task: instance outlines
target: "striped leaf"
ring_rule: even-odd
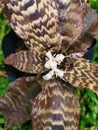
[[[16,81],[11,83],[9,86],[9,87],[6,92],[2,98],[0,98],[0,111],[1,109],[4,113],[5,119],[6,119],[8,124],[8,128],[10,128],[16,125],[18,125],[22,124],[27,121],[30,120],[30,114],[32,106],[30,102],[30,100],[34,99],[41,90],[41,86],[36,82],[34,81],[32,77],[23,77],[16,80]]]
[[[83,21],[86,11],[86,4],[85,2],[81,3],[78,2],[80,1],[76,1],[72,0],[74,1],[70,1],[69,6],[68,4],[66,8],[62,8],[64,7],[62,5],[60,9],[59,8],[60,12],[59,16],[60,14],[59,18],[60,16],[60,19],[61,33],[63,38],[62,38],[64,43],[67,44],[72,44],[77,40],[83,29]]]
[[[60,82],[59,82],[56,80],[50,80],[52,81],[48,81],[42,85],[44,85],[42,92],[34,99],[32,106],[33,104],[32,113],[32,119],[33,129],[36,130],[79,130],[79,117],[80,111],[79,102],[75,95],[74,89],[73,89],[69,86],[65,84],[64,85],[65,89],[63,89],[63,87]]]
[[[64,76],[67,81],[72,85],[75,87],[85,88],[89,88],[90,89],[96,93],[98,96],[98,65],[95,65],[86,60],[82,58],[78,58],[80,59],[76,59],[73,65],[69,71],[67,71],[69,72],[65,71],[65,75]]]
[[[91,7],[88,7],[87,9],[87,13],[84,18],[83,23],[84,27],[80,36],[79,35],[79,39],[78,39],[73,43],[75,44],[70,45],[70,46],[66,53],[69,55],[69,54],[76,53],[81,53],[81,56],[84,56],[85,53],[87,53],[88,49],[95,44],[94,41],[94,36],[98,35],[98,28],[97,30],[98,23],[98,15],[95,11],[95,10],[91,9]],[[66,50],[65,46],[64,48],[63,46],[63,53],[64,51],[65,50]]]
[[[12,54],[5,59],[5,63],[9,65],[11,65],[17,69],[24,72],[33,73],[40,73],[45,71],[45,69],[43,69],[44,65],[44,60],[43,60],[38,52],[36,53],[37,52],[25,51],[19,51],[19,52]]]
[[[4,7],[4,13],[7,17],[8,18],[11,25],[13,29],[17,34],[17,35],[23,39],[24,39],[25,43],[28,48],[33,50],[34,51],[42,51],[46,49],[56,45],[58,41],[59,37],[59,36],[57,33],[58,26],[57,19],[58,18],[57,7],[55,1],[51,0],[44,0],[39,1],[35,0],[31,1],[29,0],[25,1],[25,0],[16,1],[10,0],[9,4],[5,4]],[[11,13],[8,13],[9,12]]]

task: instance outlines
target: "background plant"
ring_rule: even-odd
[[[85,89],[80,92],[81,91],[77,90],[77,93],[79,97],[81,108],[81,115],[80,126],[81,130],[98,130],[98,97],[91,91],[87,89]],[[2,50],[2,46],[0,43],[0,75],[1,75],[0,78],[0,97],[4,94],[9,83],[8,79],[4,73],[4,65],[3,60],[4,58]],[[8,22],[5,18],[1,12],[0,14],[0,42],[1,44],[2,42],[2,40],[5,35],[10,31],[10,25],[9,27]],[[15,127],[9,130],[31,130],[31,126],[30,124],[32,123],[28,122],[24,124],[25,125]],[[5,130],[5,129],[7,125],[7,124],[3,117],[3,115],[0,111],[0,130]],[[96,42],[97,42],[96,46],[96,50],[93,62],[94,64],[98,64],[98,37],[96,37]],[[96,10],[98,14],[98,1],[96,0],[89,0],[89,1],[92,5],[93,8],[96,9]]]

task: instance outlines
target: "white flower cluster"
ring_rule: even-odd
[[[61,65],[59,64],[64,60],[65,56],[63,54],[59,54],[52,56],[52,53],[50,51],[46,53],[46,55],[48,59],[44,66],[45,68],[50,69],[50,72],[42,77],[44,78],[42,79],[46,80],[50,80],[54,74],[55,75],[57,76],[55,77],[61,77],[59,78],[63,79],[64,73],[65,72],[57,68],[57,65]]]

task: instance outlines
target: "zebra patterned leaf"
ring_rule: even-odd
[[[85,88],[89,88],[90,89],[96,93],[98,96],[98,65],[92,64],[88,61],[82,58],[79,58],[78,60],[77,58],[73,65],[72,69],[70,69],[67,73],[66,71],[64,76],[67,81],[72,85],[75,87]]]
[[[44,60],[42,59],[41,58],[40,54],[35,52],[27,51],[19,51],[19,52],[12,54],[5,59],[5,63],[9,65],[11,65],[21,71],[31,73],[40,73],[45,71],[45,69],[43,69],[44,65]]]
[[[47,81],[47,82],[43,84],[43,89],[41,93],[35,98],[32,105],[33,105],[32,112],[31,117],[32,115],[32,122],[34,130],[47,130],[45,129],[54,130],[79,130],[79,116],[80,112],[79,103],[78,99],[76,98],[74,90],[69,86],[65,84],[64,83],[65,90],[64,90],[62,85],[56,80],[50,80],[52,81]]]
[[[81,33],[83,29],[83,20],[86,12],[86,8],[87,8],[85,4],[85,2],[81,3],[74,1],[70,2],[70,3],[67,9],[65,8],[62,9],[61,7],[60,12],[60,17],[61,21],[60,23],[61,29],[61,33],[63,37],[63,41],[66,43],[67,41],[67,44],[71,44],[75,42],[73,41],[76,41]],[[64,19],[65,17],[65,21]]]
[[[29,49],[31,49],[35,51],[42,51],[48,48],[49,47],[56,45],[59,39],[57,32],[58,26],[57,20],[58,16],[57,9],[55,1],[51,0],[46,0],[36,1],[38,0],[33,1],[27,0],[28,1],[22,0],[19,1],[19,2],[16,0],[17,1],[10,0],[10,2],[9,3],[4,5],[4,13],[7,17],[8,18],[13,29],[17,34],[17,35],[23,39],[24,39],[25,43]],[[10,12],[9,14],[7,13]]]
[[[41,86],[36,82],[32,80],[34,79],[30,77],[23,77],[16,80],[16,81],[11,83],[5,94],[1,99],[0,97],[0,111],[1,109],[4,113],[5,119],[6,119],[8,124],[8,128],[18,125],[22,124],[27,121],[30,120],[30,114],[32,106],[30,102],[30,100],[34,99],[41,90]]]

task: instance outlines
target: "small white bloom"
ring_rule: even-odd
[[[61,69],[56,69],[55,72],[56,76],[61,78],[62,80],[64,76],[64,71],[60,70]]]
[[[57,67],[57,62],[56,61],[48,60],[45,64],[44,66],[48,69],[53,69]]]
[[[54,74],[54,70],[51,70],[48,74],[44,75],[43,78],[45,80],[50,80]]]
[[[54,58],[53,57],[51,52],[49,50],[46,54],[46,56],[50,59]]]
[[[45,68],[50,69],[51,68],[52,60],[51,62],[50,60],[46,62],[44,66]]]
[[[58,54],[57,56],[56,54],[55,61],[58,61],[56,62],[60,63],[64,60],[65,56],[62,54]]]
[[[61,78],[62,80],[64,76],[64,71],[61,70],[57,68],[57,64],[58,65],[64,60],[65,56],[62,54],[58,54],[55,56],[56,55],[52,56],[52,53],[50,51],[46,53],[46,57],[47,55],[48,61],[45,63],[44,67],[48,69],[51,69],[51,71],[47,74],[43,76],[44,81],[45,80],[49,80],[53,77],[54,73],[56,76]]]

